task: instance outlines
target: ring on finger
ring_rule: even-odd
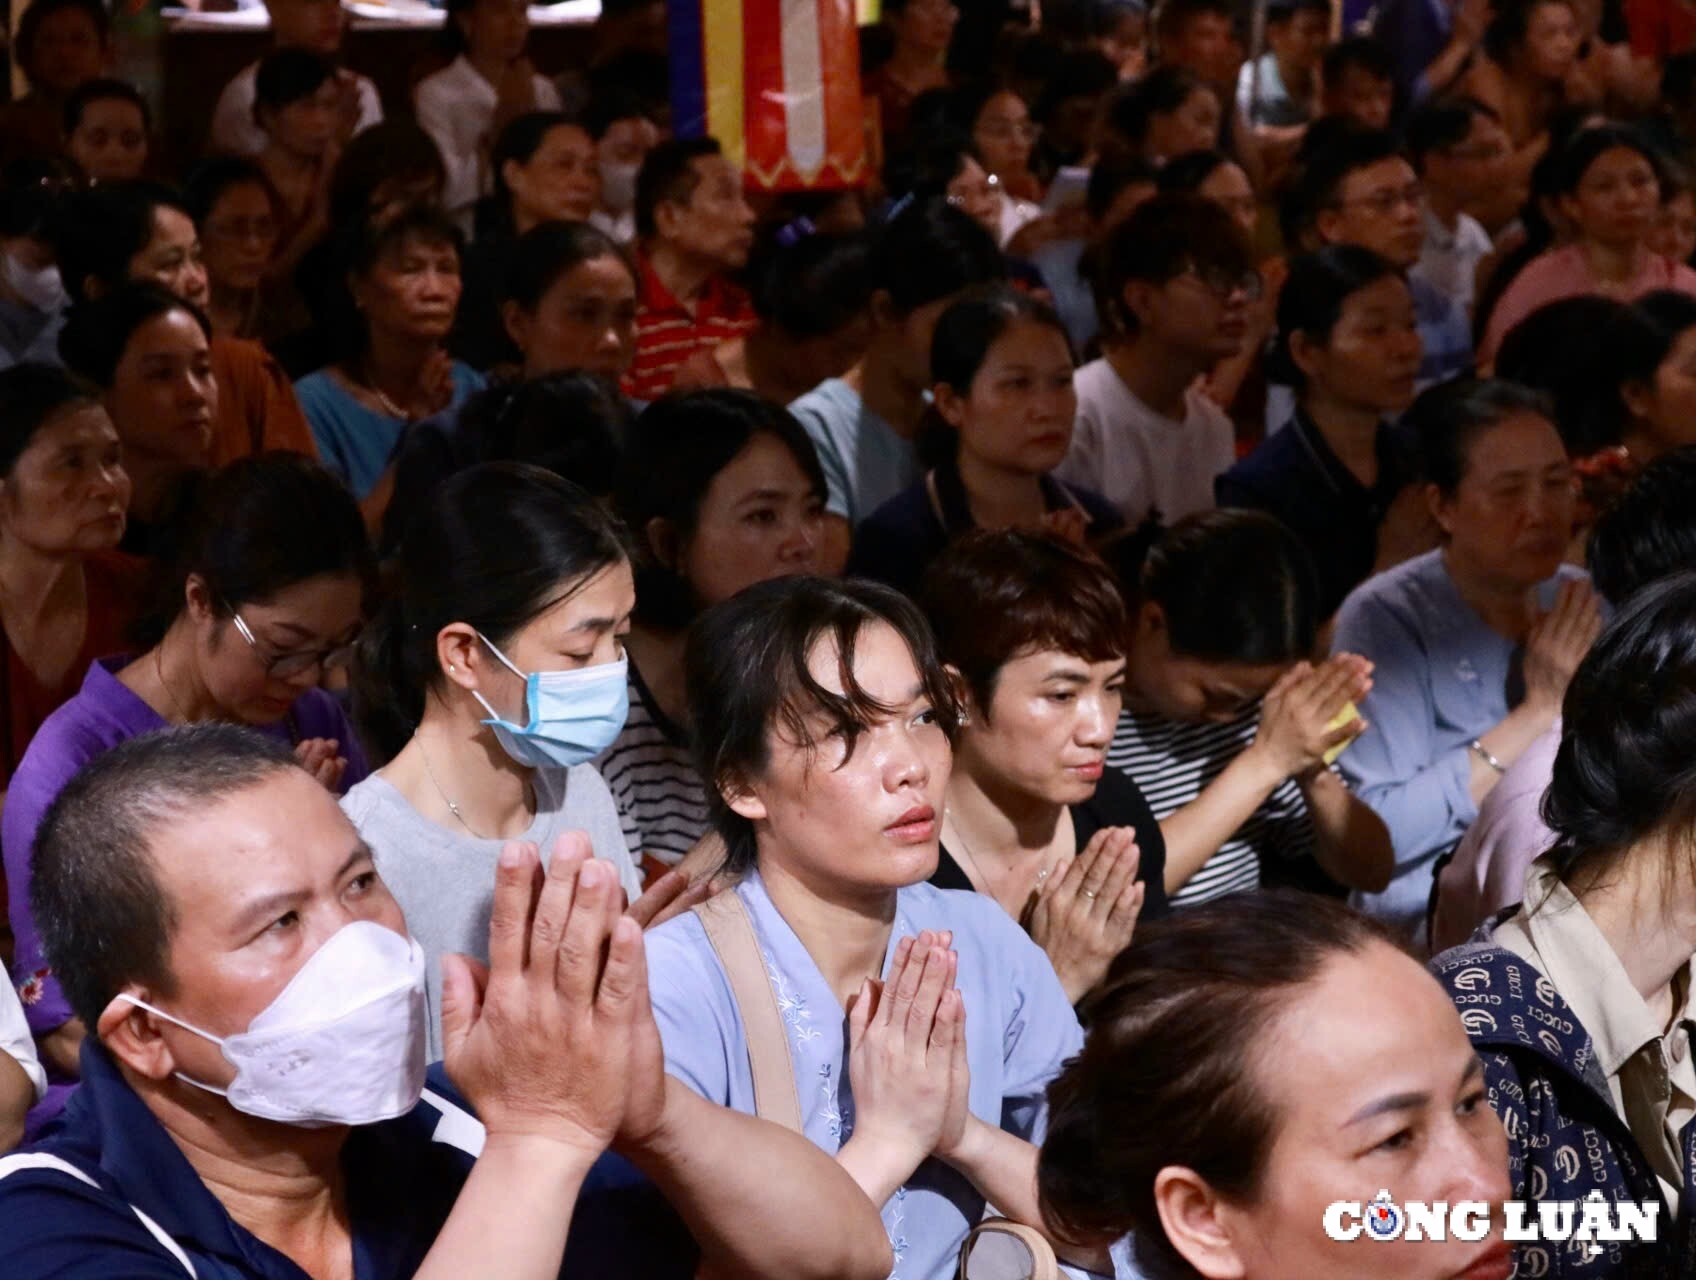
[[[1081,890],[1081,895],[1085,898],[1092,901],[1098,898],[1099,894],[1096,890],[1086,889]]]

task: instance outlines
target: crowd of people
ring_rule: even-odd
[[[1381,1],[1085,0],[886,0],[860,46],[877,163],[854,189],[770,193],[744,176],[736,145],[671,116],[664,3],[605,0],[581,66],[537,66],[518,0],[448,0],[441,46],[395,102],[343,57],[338,0],[266,0],[273,48],[224,87],[200,147],[164,148],[148,98],[122,79],[103,0],[32,0],[11,42],[29,92],[0,108],[0,904],[0,1274],[36,1276],[952,1278],[1012,1240],[1028,1265],[1125,1280],[1696,1276],[1696,217],[1696,20],[1670,0]],[[1498,1210],[1474,1238],[1336,1240],[1327,1206],[1384,1192],[1403,1202],[1638,1203],[1659,1211],[1653,1240],[1512,1239]]]

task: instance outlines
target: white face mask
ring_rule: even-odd
[[[407,1114],[418,1102],[425,1078],[425,956],[417,942],[375,922],[357,921],[344,926],[313,954],[272,1002],[240,1033],[220,1038],[126,994],[119,997],[219,1046],[237,1073],[226,1090],[177,1074],[186,1083],[222,1096],[246,1114],[307,1128],[369,1124]]]
[[[0,253],[0,273],[8,289],[23,302],[43,313],[54,313],[68,305],[69,299],[63,288],[60,273],[56,265],[52,264],[39,268],[28,267],[11,253]]]
[[[602,161],[599,165],[602,186],[601,191],[601,202],[606,209],[614,213],[623,213],[634,205],[640,164],[619,164]]]

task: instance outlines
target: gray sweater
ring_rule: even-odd
[[[378,871],[404,911],[408,926],[428,956],[429,1057],[432,1062],[442,1057],[440,955],[449,951],[488,961],[488,934],[497,857],[504,841],[476,838],[463,831],[453,831],[424,817],[386,780],[375,774],[351,789],[341,802],[345,812],[374,852]],[[604,781],[592,766],[582,765],[567,770],[537,769],[533,775],[537,811],[534,823],[521,839],[538,845],[545,865],[557,835],[574,829],[587,832],[596,855],[614,864],[627,894],[633,899],[641,892],[641,880],[624,839],[616,806]]]

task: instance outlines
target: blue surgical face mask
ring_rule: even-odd
[[[515,762],[530,767],[569,767],[589,761],[611,746],[623,729],[628,713],[627,657],[622,656],[615,662],[572,670],[523,673],[496,646],[479,632],[479,638],[507,668],[526,682],[525,711],[529,721],[523,727],[502,718],[479,692],[472,693],[491,717],[481,722],[491,728],[504,750]]]

